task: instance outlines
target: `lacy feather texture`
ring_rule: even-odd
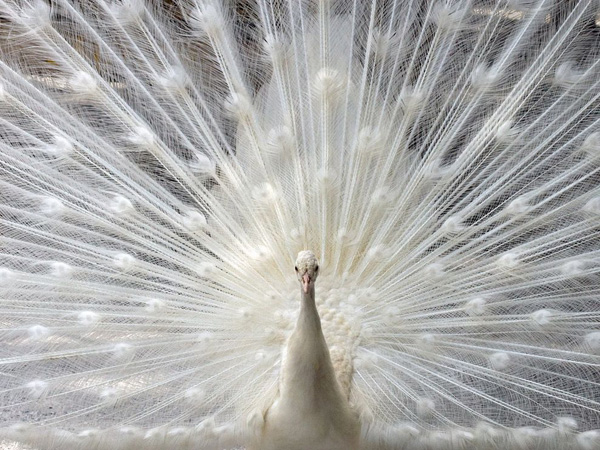
[[[585,0],[0,0],[0,448],[51,450],[215,450],[231,449],[342,450],[600,450],[600,1]]]

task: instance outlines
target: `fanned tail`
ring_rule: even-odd
[[[45,448],[228,448],[246,444],[262,425],[262,414],[276,394],[282,347],[290,333],[299,307],[292,262],[300,249],[312,248],[322,265],[316,302],[338,378],[362,419],[365,448],[485,448],[491,446],[594,449],[598,445],[600,416],[600,311],[598,304],[600,262],[600,72],[597,1],[481,1],[297,2],[141,1],[0,1],[0,403],[3,407],[0,436]]]

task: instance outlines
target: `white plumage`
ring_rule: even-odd
[[[50,449],[351,449],[600,449],[600,7],[596,0],[385,0],[369,2],[342,0],[280,1],[0,0],[0,447]]]
[[[255,447],[261,450],[276,450],[280,449],[297,450],[309,449],[320,450],[357,450],[359,443],[360,427],[357,412],[353,411],[349,403],[349,385],[342,381],[352,377],[352,364],[333,364],[323,334],[315,299],[315,282],[319,272],[318,263],[313,253],[308,250],[299,253],[295,268],[301,285],[301,304],[297,322],[288,340],[283,360],[277,396],[263,416],[263,422]]]

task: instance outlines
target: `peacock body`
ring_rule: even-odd
[[[248,1],[188,0],[0,0],[0,447],[48,449],[380,449],[600,449],[600,4],[595,0],[380,0]],[[320,274],[309,303],[293,269],[297,253],[307,248],[317,256]]]

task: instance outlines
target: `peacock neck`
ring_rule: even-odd
[[[314,284],[308,288],[308,292],[305,293],[303,289],[301,289],[301,307],[300,312],[296,326],[296,331],[304,330],[309,334],[311,327],[313,332],[312,335],[319,334],[322,336],[321,323],[316,305]]]
[[[315,301],[315,287],[310,287],[306,293],[301,288],[301,307],[295,328],[287,343],[287,356],[284,363],[281,390],[282,397],[291,402],[300,410],[309,410],[315,407],[314,400],[320,396],[316,392],[322,389],[331,390],[330,385],[335,379],[326,342],[322,332],[321,323]]]
[[[306,293],[301,288],[301,307],[295,328],[288,340],[282,368],[278,397],[266,416],[265,435],[268,443],[277,441],[277,445],[263,445],[259,448],[278,449],[308,449],[306,448],[357,450],[360,429],[357,418],[350,408],[346,397],[342,394],[323,333],[315,299],[315,290],[313,286]],[[284,443],[294,442],[291,446],[278,444]]]

